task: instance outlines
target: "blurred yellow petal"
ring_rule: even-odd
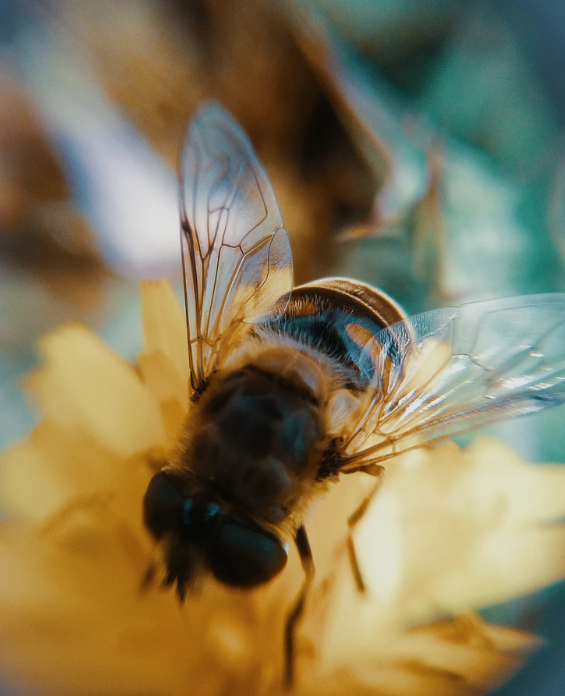
[[[389,465],[382,490],[356,535],[367,581],[375,595],[390,608],[395,603],[395,616],[407,622],[428,620],[445,612],[458,613],[500,602],[535,591],[565,577],[565,525],[558,523],[562,515],[558,498],[565,499],[565,468],[525,464],[510,448],[495,441],[482,439],[463,452],[452,443],[404,455]]]
[[[0,505],[3,510],[20,519],[38,522],[53,514],[74,497],[94,493],[114,478],[121,461],[117,455],[103,447],[98,440],[73,430],[63,428],[59,423],[46,421],[36,428],[28,439],[10,449],[4,456],[0,470]]]
[[[141,285],[142,313],[146,353],[161,351],[170,361],[178,374],[180,385],[189,385],[189,372],[186,323],[184,313],[171,285],[168,281],[144,281]]]
[[[142,353],[138,356],[138,360],[144,380],[150,389],[157,403],[172,400],[176,400],[186,413],[188,395],[188,391],[186,383],[181,381],[178,374],[170,360],[160,351],[154,351],[150,353]]]
[[[540,644],[540,640],[526,633],[506,628],[487,625],[475,617],[463,618],[422,627],[396,636],[388,636],[388,641],[376,640],[372,656],[352,657],[349,670],[345,665],[330,673],[330,677],[309,685],[303,693],[338,694],[351,693],[384,696],[401,694],[405,696],[453,696],[483,693],[495,686],[519,667],[525,657]]]
[[[154,350],[151,354],[143,353],[139,355],[138,359],[143,377],[159,406],[162,422],[169,446],[174,445],[178,438],[179,432],[186,415],[188,403],[188,392],[187,385],[181,382],[172,364],[163,353]]]
[[[524,524],[529,521],[534,523],[558,520],[565,516],[565,471],[562,465],[540,465],[533,466],[520,459],[515,453],[511,453],[507,446],[494,440],[479,439],[468,450],[468,455],[472,458],[474,467],[477,473],[469,483],[469,488],[484,508],[504,496],[508,519],[514,519]]]
[[[122,456],[127,456],[152,446],[164,444],[164,435],[157,407],[149,391],[134,369],[117,356],[97,337],[85,328],[76,324],[57,330],[43,339],[40,347],[45,367],[29,377],[29,388],[44,416],[68,428],[95,438],[104,446]]]

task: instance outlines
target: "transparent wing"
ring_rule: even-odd
[[[376,368],[370,386],[348,432],[343,434],[344,471],[384,460],[399,453],[444,439],[494,421],[534,413],[565,402],[565,294],[547,294],[481,302],[422,314],[383,330],[367,341],[364,347]]]
[[[220,351],[225,348],[244,322],[250,322],[273,305],[278,298],[292,289],[292,258],[289,242],[272,187],[245,134],[231,116],[219,105],[212,102],[202,107],[192,119],[182,154],[180,173],[181,234],[191,382],[194,390],[200,390],[215,368]]]

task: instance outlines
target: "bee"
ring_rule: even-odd
[[[209,573],[226,586],[250,589],[268,582],[285,569],[289,539],[295,542],[305,573],[303,586],[288,616],[285,633],[286,683],[292,683],[294,634],[314,575],[314,564],[303,519],[309,503],[343,475],[363,471],[375,477],[376,487],[350,518],[348,548],[358,589],[364,589],[350,532],[366,510],[382,476],[384,462],[401,453],[426,446],[496,420],[533,413],[565,401],[565,294],[548,294],[473,303],[456,308],[435,310],[409,318],[388,295],[362,282],[344,278],[327,278],[293,288],[292,252],[272,187],[243,130],[220,105],[208,102],[192,119],[182,153],[179,178],[182,251],[190,380],[190,408],[175,452],[166,466],[151,479],[143,503],[144,523],[160,548],[165,567],[165,585],[174,586],[181,601]]]

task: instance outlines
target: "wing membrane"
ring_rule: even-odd
[[[536,412],[565,402],[565,294],[555,294],[513,298],[476,303],[422,314],[378,332],[365,347],[375,366],[375,374],[355,424],[345,438],[345,467],[357,468],[365,462],[375,463],[405,451],[451,437],[494,421]]]
[[[182,155],[180,177],[181,233],[191,380],[193,389],[200,389],[214,370],[220,350],[225,347],[245,322],[251,322],[259,315],[272,307],[278,298],[292,289],[292,258],[289,242],[272,187],[245,134],[229,114],[216,103],[209,103],[199,110],[191,122]]]

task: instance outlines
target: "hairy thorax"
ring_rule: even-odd
[[[210,487],[225,501],[260,514],[274,523],[281,521],[290,514],[306,482],[316,478],[323,441],[321,417],[322,407],[326,397],[322,371],[310,357],[288,347],[264,347],[247,357],[236,370],[230,369],[216,376],[189,414],[190,426],[178,460],[179,465]]]

